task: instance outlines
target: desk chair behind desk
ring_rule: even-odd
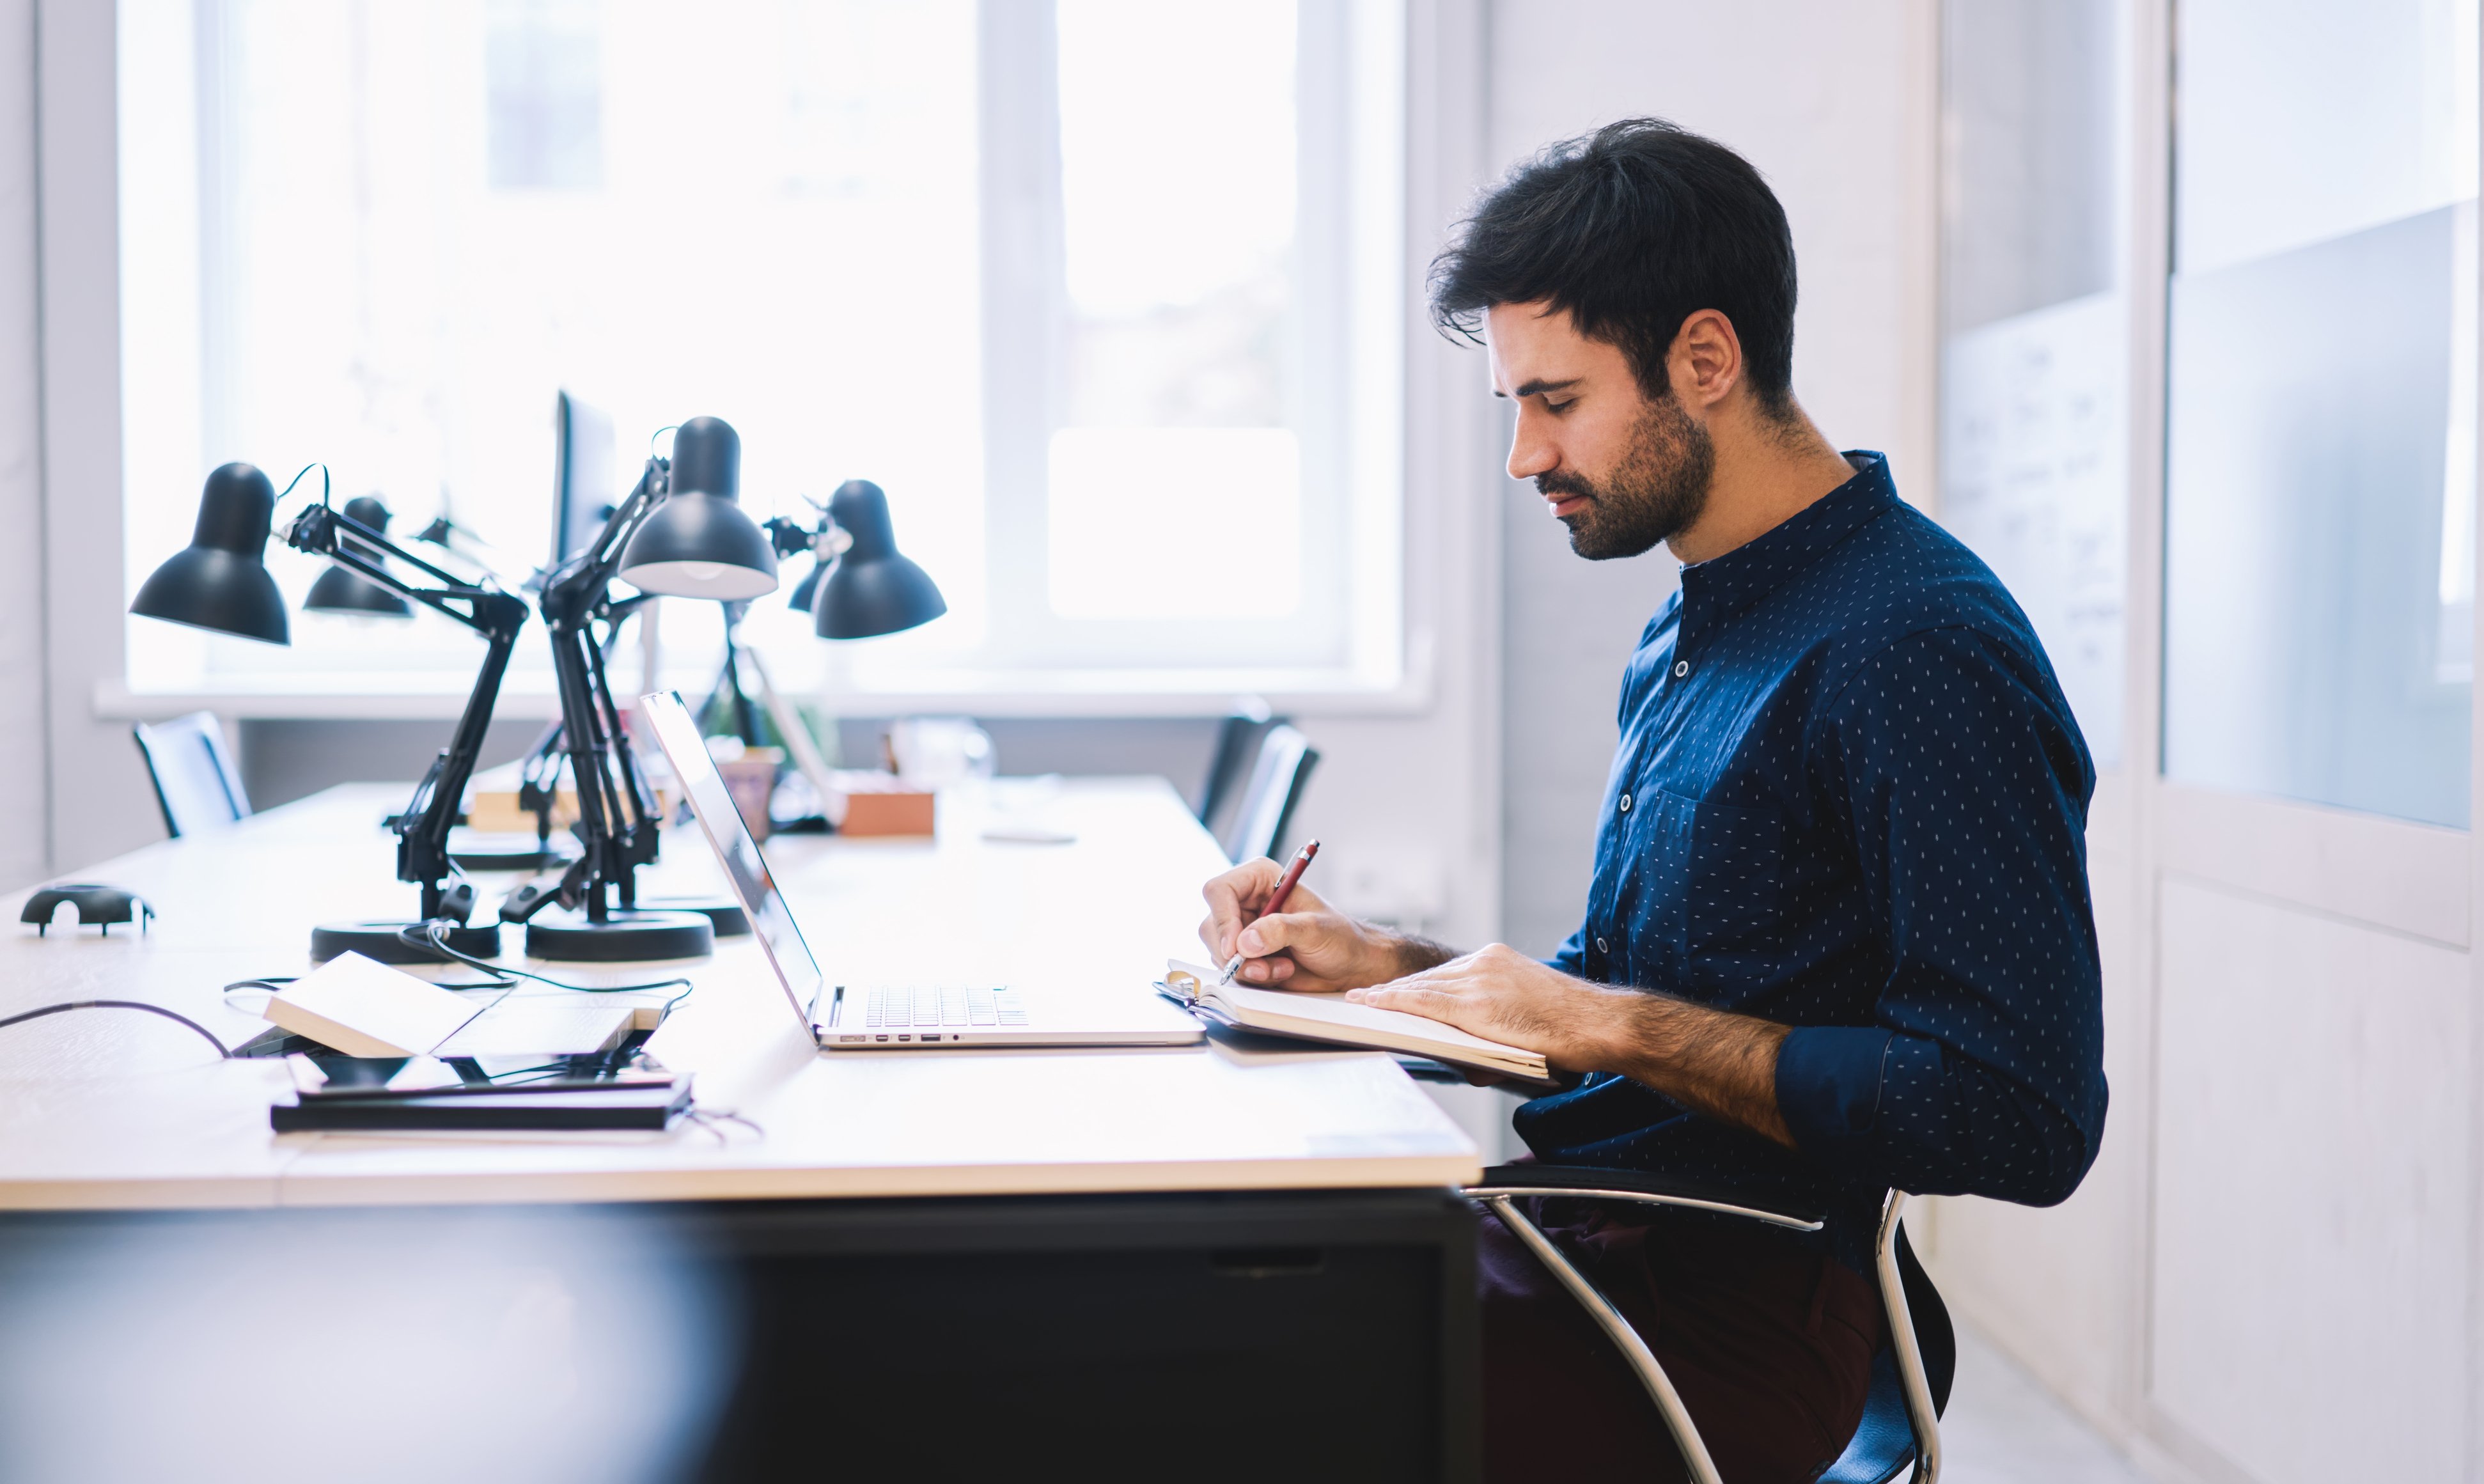
[[[1211,835],[1221,840],[1230,828],[1263,736],[1276,725],[1284,724],[1286,718],[1274,717],[1263,703],[1254,702],[1222,718],[1215,746],[1194,814]]]
[[[226,827],[253,814],[238,769],[226,744],[220,723],[211,712],[200,711],[158,724],[137,723],[132,731],[146,763],[170,834],[176,839]]]
[[[1274,857],[1284,844],[1287,827],[1320,756],[1303,731],[1279,721],[1260,734],[1246,784],[1240,795],[1229,823],[1215,833],[1228,859],[1237,862],[1263,856]]]
[[[1956,1336],[1944,1303],[1911,1249],[1899,1220],[1906,1193],[1893,1190],[1886,1194],[1876,1248],[1875,1279],[1888,1320],[1890,1341],[1876,1358],[1864,1416],[1843,1455],[1816,1477],[1816,1484],[1888,1484],[1912,1464],[1911,1484],[1935,1484],[1940,1465],[1938,1419],[1948,1401],[1956,1366]],[[1481,1182],[1465,1193],[1487,1205],[1554,1276],[1615,1343],[1664,1418],[1695,1484],[1721,1484],[1697,1428],[1652,1351],[1621,1314],[1513,1202],[1524,1197],[1559,1197],[1702,1209],[1798,1230],[1820,1229],[1820,1213],[1760,1207],[1739,1194],[1710,1192],[1686,1181],[1622,1171],[1525,1164],[1488,1168]]]

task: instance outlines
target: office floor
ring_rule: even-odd
[[[2146,1478],[2132,1463],[1973,1328],[1959,1325],[1959,1367],[1942,1431],[1945,1455],[1943,1476],[1962,1484],[2146,1484]]]

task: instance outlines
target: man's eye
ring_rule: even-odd
[[[1557,413],[1565,412],[1570,406],[1574,405],[1576,398],[1567,399],[1556,401],[1550,398],[1545,398],[1543,404],[1548,411]]]

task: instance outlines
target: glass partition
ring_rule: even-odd
[[[2172,778],[2450,825],[2468,824],[2473,582],[2477,9],[2472,0],[2323,0],[2286,5],[2282,24],[2246,0],[2186,0],[2177,16],[2174,273],[2169,303],[2164,769]]]
[[[1955,0],[1943,9],[1940,518],[1996,571],[2033,621],[2100,769],[2118,767],[2122,752],[2127,523],[2127,301],[2121,289],[2127,104],[2123,94],[2124,8],[2120,0]]]

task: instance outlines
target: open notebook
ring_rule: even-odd
[[[311,974],[284,985],[271,998],[264,1016],[281,1028],[351,1057],[380,1059],[429,1055],[435,1058],[590,1054],[611,1049],[631,1031],[634,1012],[585,994],[555,1000],[499,998],[481,1003],[350,951],[332,959]]]
[[[1552,1081],[1542,1054],[1481,1039],[1442,1021],[1346,1001],[1341,993],[1314,993],[1255,988],[1237,984],[1218,985],[1216,970],[1170,959],[1160,990],[1219,1020],[1256,1032],[1430,1058],[1451,1065],[1547,1085]]]

